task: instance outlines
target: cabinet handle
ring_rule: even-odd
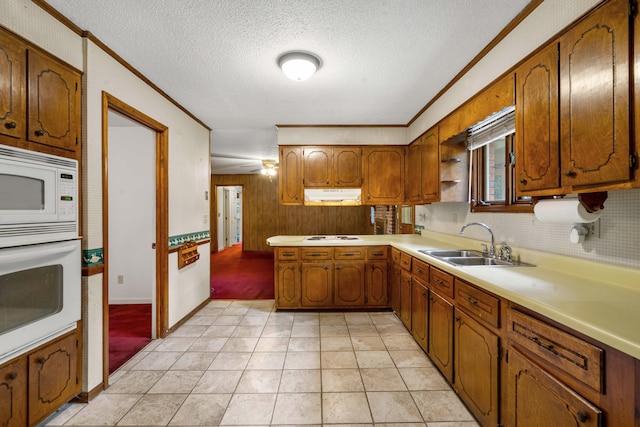
[[[532,341],[541,347],[555,354],[557,354],[557,353],[554,348],[554,346],[550,344],[546,344],[537,338],[533,336]]]
[[[583,423],[587,421],[589,418],[588,414],[582,411],[580,411],[576,413],[578,420]]]
[[[569,170],[568,169],[565,173],[566,176],[569,177],[575,177],[577,175],[576,172]]]
[[[285,256],[294,256],[294,253],[292,252],[283,252],[282,255]]]
[[[341,270],[342,268],[342,267],[338,265],[339,266],[334,267],[337,269],[335,270]]]
[[[422,296],[426,297],[427,293],[425,291],[424,293],[423,291]]]
[[[38,136],[42,136],[44,135],[44,131],[40,130],[36,130],[38,131],[35,131],[35,135]]]
[[[6,128],[11,129],[15,129],[17,127],[16,123],[12,121],[13,122],[9,122],[5,124]]]
[[[8,374],[7,377],[8,380],[15,380],[17,378],[18,374],[16,372],[12,372]]]
[[[528,184],[527,183],[527,180],[523,178],[521,178],[519,182],[524,185]]]
[[[473,298],[468,297],[464,297],[464,301],[465,300],[469,303],[475,305],[479,304],[478,303],[478,301],[471,299]]]
[[[373,252],[372,255],[377,256],[382,256],[383,254],[383,252],[379,251],[375,251],[377,252]]]
[[[37,363],[42,364],[44,364],[46,360],[44,357],[39,358],[37,359]]]
[[[461,318],[460,317],[456,317],[455,320],[456,322],[460,322],[461,320]]]

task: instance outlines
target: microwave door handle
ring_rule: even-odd
[[[67,245],[51,248],[47,244],[43,249],[42,245],[37,246],[27,251],[21,251],[17,253],[2,254],[2,250],[0,250],[0,263],[5,262],[12,262],[31,259],[40,256],[49,256],[64,253],[72,252],[76,247],[75,241],[72,243]]]

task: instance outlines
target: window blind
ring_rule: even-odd
[[[482,121],[472,126],[468,129],[467,146],[468,150],[472,151],[482,147],[497,139],[508,135],[515,132],[515,106],[509,106],[498,112],[493,114]]]

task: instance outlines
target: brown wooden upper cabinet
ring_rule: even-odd
[[[0,30],[0,135],[12,138],[3,140],[8,144],[28,149],[37,149],[41,145],[61,150],[52,153],[64,155],[64,151],[73,153],[79,148],[81,80],[79,72],[63,63],[29,46],[10,34]]]
[[[363,149],[363,170],[362,203],[367,205],[384,204],[401,204],[404,200],[405,146],[384,146],[365,146]]]
[[[24,138],[26,131],[26,80],[25,76],[26,52],[26,46],[4,32],[0,30],[0,135],[16,138]]]
[[[440,173],[439,166],[440,162],[439,153],[438,127],[436,126],[426,132],[408,146],[406,162],[405,183],[405,198],[407,203],[425,203],[440,201]]]
[[[302,166],[302,148],[295,146],[281,146],[279,156],[279,193],[280,203],[284,205],[300,205],[303,203]]]
[[[612,188],[633,178],[632,157],[632,139],[630,133],[629,87],[630,71],[630,20],[628,0],[612,0],[598,8],[564,34],[555,42],[524,63],[516,72],[517,87],[516,128],[516,179],[518,195],[544,195]]]
[[[324,146],[322,147],[306,147],[303,149],[304,165],[303,173],[304,187],[310,188],[325,187],[332,188],[337,187],[360,188],[362,185],[362,168],[361,164],[362,152],[362,148],[349,146],[341,147],[334,147]]]

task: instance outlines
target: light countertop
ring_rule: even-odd
[[[502,267],[456,266],[419,252],[417,250],[450,249],[468,249],[481,250],[480,244],[487,242],[427,231],[421,235],[361,235],[359,240],[333,241],[305,241],[303,236],[274,236],[266,240],[270,246],[357,246],[390,245],[427,262],[436,267],[522,306],[526,307],[634,357],[640,360],[640,270],[620,267],[536,251],[513,247],[513,256],[536,266],[530,267]]]

